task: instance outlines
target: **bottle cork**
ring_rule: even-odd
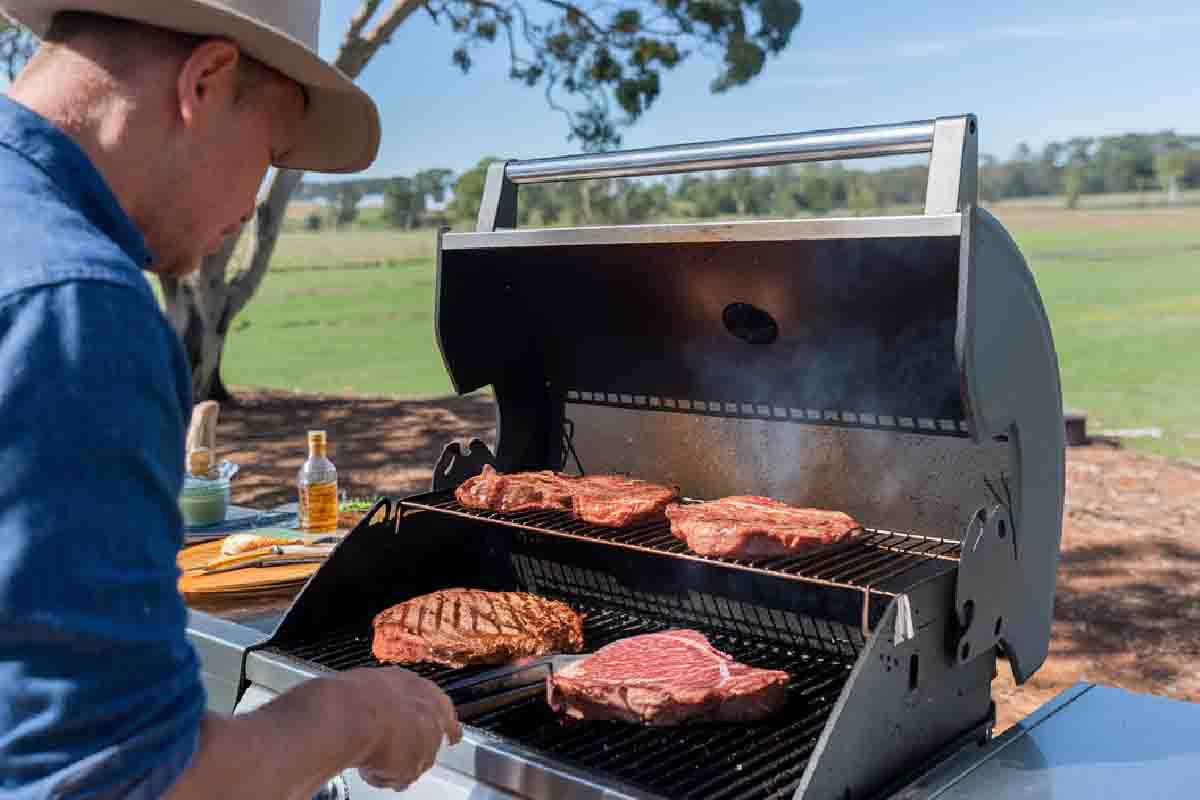
[[[208,476],[213,466],[213,455],[212,451],[205,447],[199,447],[189,452],[187,456],[187,471],[191,476],[203,478]]]

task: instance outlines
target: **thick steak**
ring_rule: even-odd
[[[675,489],[645,481],[614,475],[581,476],[571,484],[572,508],[574,515],[589,524],[619,528],[629,527],[656,519],[661,519],[667,506],[678,499],[678,493]]]
[[[769,498],[756,496],[733,496],[710,502],[671,506],[666,511],[674,535],[686,543],[692,551],[704,555],[751,559],[791,555],[814,547],[839,541],[862,527],[851,517],[841,512],[792,506]]]
[[[501,474],[490,465],[485,465],[481,474],[465,481],[456,489],[455,496],[459,503],[470,508],[507,512],[515,512],[537,510],[570,510],[572,501],[570,487],[573,478],[548,471]]]
[[[741,664],[715,648],[697,630],[674,630],[666,632],[630,637],[605,646],[591,656],[554,673],[547,680],[548,701],[552,708],[576,719],[615,720],[651,726],[669,726],[689,722],[746,722],[759,720],[779,710],[785,703],[789,677],[786,672],[760,669]]]
[[[448,589],[417,597],[384,610],[375,617],[372,651],[377,660],[394,663],[433,662],[457,668],[473,665],[503,664],[519,658],[561,652],[578,652],[583,646],[583,617],[564,603],[521,592],[491,592],[469,589]]]
[[[464,482],[456,491],[456,498],[462,505],[476,509],[509,512],[540,510],[556,510],[569,511],[582,520],[594,525],[623,528],[662,518],[665,507],[679,498],[676,490],[650,482],[613,475],[600,475],[577,477],[546,471],[502,474],[487,464],[482,473]]]

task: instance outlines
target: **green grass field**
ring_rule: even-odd
[[[1200,459],[1200,210],[1072,211],[1043,207],[1001,206],[995,210],[1014,234],[1034,271],[1051,316],[1068,406],[1089,412],[1089,429],[1161,427],[1164,438],[1131,440],[1130,446],[1167,455]],[[230,384],[309,391],[426,396],[450,392],[433,334],[434,233],[362,232],[285,235],[261,290],[238,320],[227,344],[225,375]]]

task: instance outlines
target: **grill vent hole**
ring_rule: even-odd
[[[919,683],[919,657],[917,653],[913,653],[910,657],[909,662],[909,672],[908,676],[909,690],[911,692],[917,690]]]
[[[722,317],[725,328],[734,336],[750,344],[760,345],[771,344],[777,340],[779,332],[778,324],[768,312],[751,304],[738,302],[729,304],[724,310]]]
[[[1001,519],[998,524],[998,532],[999,538],[1004,539],[1007,533],[1007,526],[1005,520]]]

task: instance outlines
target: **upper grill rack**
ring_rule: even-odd
[[[723,564],[736,569],[844,589],[865,590],[877,595],[892,596],[900,592],[904,577],[931,563],[957,564],[961,550],[958,541],[873,529],[869,529],[845,542],[820,548],[800,555],[752,560],[743,560],[704,556],[693,553],[671,533],[668,521],[661,520],[626,529],[618,529],[591,525],[561,511],[538,511],[506,513],[469,508],[459,503],[451,490],[425,494],[400,501],[401,510],[425,510],[487,521],[540,534],[601,542],[635,551],[665,554],[680,558]]]

